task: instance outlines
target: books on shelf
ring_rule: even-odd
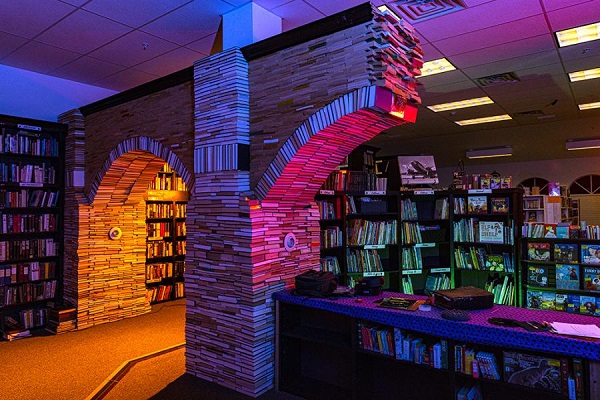
[[[528,268],[528,285],[538,287],[548,287],[548,267],[546,266],[530,265]]]
[[[479,226],[479,241],[482,243],[505,243],[505,239],[504,226],[502,222],[496,221],[479,221],[478,228]]]
[[[600,267],[582,266],[583,270],[584,290],[595,291],[600,291]]]
[[[501,214],[505,214],[509,213],[510,207],[510,198],[508,197],[491,197],[490,200],[490,212],[493,213]]]
[[[550,243],[530,242],[527,243],[528,257],[529,260],[542,261],[550,261]]]
[[[487,196],[468,196],[467,211],[471,214],[485,214],[488,212],[487,201]]]
[[[563,393],[563,384],[566,391],[566,382],[567,376],[563,377],[563,372],[560,364],[566,361],[553,357],[535,355],[509,351],[503,351],[504,365],[504,380],[509,383],[525,386],[541,390],[557,393]]]
[[[572,289],[576,290],[579,289],[579,266],[574,264],[556,264],[556,269],[555,273],[556,279],[556,289]]]
[[[574,263],[578,261],[577,251],[578,251],[578,244],[560,243],[554,243],[554,261],[558,263]]]
[[[588,264],[600,264],[600,244],[581,244],[581,262]]]

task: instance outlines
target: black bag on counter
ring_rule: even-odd
[[[333,272],[327,271],[308,270],[300,274],[295,277],[295,288],[292,293],[299,296],[318,297],[326,297],[331,296],[337,287],[337,279]]]

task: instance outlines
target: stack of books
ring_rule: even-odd
[[[75,307],[67,306],[57,306],[56,308],[47,308],[47,315],[48,321],[45,329],[49,332],[57,334],[75,330],[77,326],[77,310]]]

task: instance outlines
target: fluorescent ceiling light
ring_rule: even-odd
[[[570,139],[566,141],[566,150],[578,150],[589,149],[600,148],[600,138],[595,139],[582,139],[578,140]]]
[[[593,24],[587,25],[573,28],[555,32],[558,42],[560,47],[563,47],[600,39],[600,23],[595,23]]]
[[[504,115],[499,115],[495,116],[487,117],[472,119],[467,120],[455,121],[455,123],[461,126],[477,124],[493,122],[513,119],[507,114],[502,114]]]
[[[600,108],[600,102],[595,102],[591,103],[579,104],[578,106],[580,110],[587,110],[596,108]]]
[[[487,104],[491,104],[494,102],[488,97],[479,97],[481,98],[476,98],[459,101],[428,106],[426,107],[435,112],[439,112],[457,109],[478,106]]]
[[[511,146],[504,146],[502,147],[489,148],[481,149],[470,149],[466,151],[466,157],[469,159],[485,158],[500,157],[513,156],[513,150]]]
[[[434,60],[430,61],[424,63],[421,69],[421,73],[420,77],[422,77],[441,73],[450,71],[456,69],[449,61],[444,58]]]
[[[376,8],[380,11],[385,14],[386,13],[388,13],[393,16],[396,20],[400,21],[401,19],[400,17],[385,5],[382,5]]]
[[[593,69],[585,70],[569,73],[569,77],[571,82],[575,82],[578,81],[591,79],[600,78],[600,68],[595,68]]]

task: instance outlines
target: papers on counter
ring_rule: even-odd
[[[591,324],[575,324],[556,322],[551,322],[550,324],[557,334],[592,338],[596,338],[600,339],[600,329],[597,325]]]

